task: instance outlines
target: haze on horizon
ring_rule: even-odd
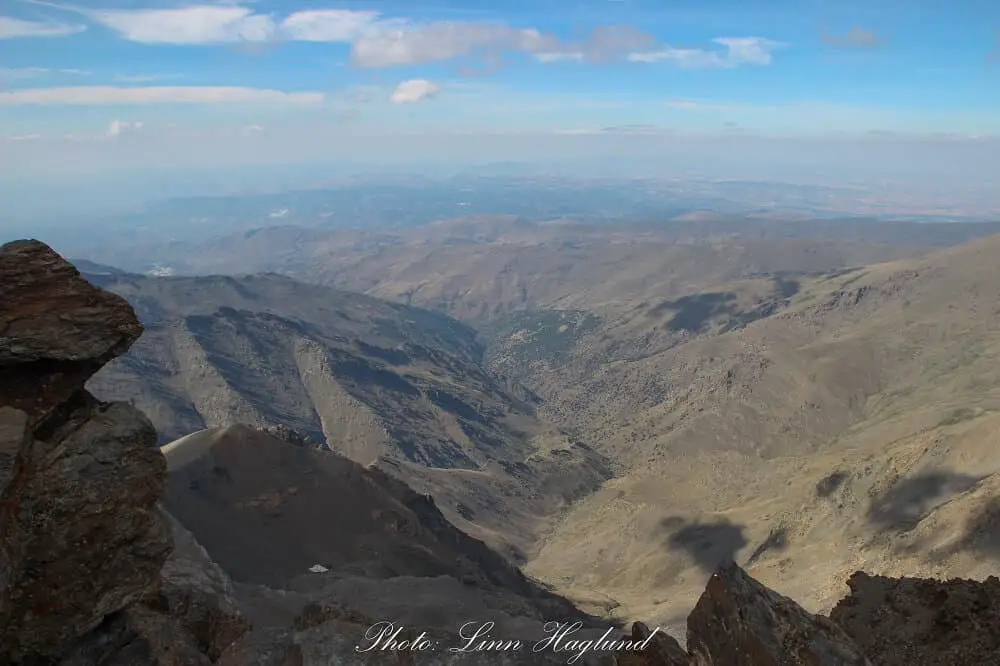
[[[879,3],[776,0],[755,3],[633,0],[457,2],[319,2],[306,8],[286,1],[181,3],[170,0],[83,0],[74,3],[16,0],[0,11],[0,180],[0,202],[10,211],[79,206],[110,208],[149,198],[275,187],[309,181],[284,175],[347,169],[445,171],[509,160],[563,174],[684,175],[834,184],[849,182],[889,183],[948,192],[956,205],[967,205],[997,185],[1000,142],[998,70],[1000,6],[986,1],[901,0]]]

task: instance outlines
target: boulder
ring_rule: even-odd
[[[125,352],[144,330],[130,306],[123,298],[97,288],[85,280],[76,269],[45,244],[35,240],[19,240],[0,246],[0,370],[4,374],[0,387],[0,404],[15,407],[27,413],[34,423],[83,387],[87,379],[109,361]]]

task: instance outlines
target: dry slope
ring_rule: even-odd
[[[105,368],[89,384],[96,393],[109,398],[130,399],[148,415],[166,440],[201,429],[239,423],[288,426],[365,465],[376,464],[403,478],[417,490],[433,493],[446,515],[460,527],[519,557],[530,548],[535,529],[573,500],[595,489],[609,474],[602,458],[588,447],[535,418],[531,394],[498,382],[481,365],[482,352],[471,329],[442,315],[357,294],[299,283],[276,275],[242,277],[156,278],[105,273],[90,278],[131,301],[147,331],[130,353]]]
[[[798,291],[773,312],[729,330],[714,321],[633,359],[600,359],[599,331],[591,337],[594,367],[583,373],[573,364],[551,367],[545,383],[552,409],[580,415],[575,424],[586,434],[605,433],[600,447],[623,467],[623,473],[577,505],[556,529],[527,569],[567,591],[617,609],[621,615],[675,621],[690,608],[707,575],[721,561],[736,558],[766,583],[816,609],[828,608],[841,594],[848,572],[861,568],[879,573],[982,577],[1000,564],[1000,550],[996,538],[1000,460],[1000,273],[994,268],[1000,237],[991,237],[915,259],[874,265],[856,271],[801,278]],[[608,412],[615,412],[616,429],[603,429]]]
[[[286,441],[242,424],[195,432],[163,447],[170,476],[163,504],[188,529],[236,582],[279,588],[314,586],[325,577],[309,570],[317,564],[337,575],[370,579],[450,577],[474,587],[493,592],[505,591],[524,606],[524,614],[536,617],[572,616],[577,612],[568,603],[534,585],[504,559],[447,522],[430,497],[415,492],[400,481],[376,469],[368,469],[336,453]]]

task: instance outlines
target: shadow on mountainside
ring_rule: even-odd
[[[966,550],[984,555],[993,556],[1000,554],[1000,497],[994,497],[969,517],[966,527],[966,533],[955,547],[956,552]]]
[[[735,562],[736,554],[749,543],[744,534],[744,526],[722,519],[715,522],[686,522],[683,518],[669,517],[662,520],[660,524],[661,529],[669,533],[666,540],[667,549],[674,551],[685,551],[705,572],[712,572],[720,565]]]
[[[868,520],[888,531],[906,531],[914,527],[935,508],[955,496],[972,488],[984,478],[964,474],[944,472],[932,472],[900,480],[889,489],[874,499],[868,512]]]
[[[648,316],[657,316],[667,311],[673,311],[674,315],[667,323],[668,330],[675,331],[685,331],[697,333],[704,329],[712,318],[720,314],[733,314],[736,310],[735,304],[736,294],[731,292],[712,292],[683,296],[675,300],[665,301],[649,310]]]

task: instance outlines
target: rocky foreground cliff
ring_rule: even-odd
[[[240,426],[202,435],[163,454],[149,419],[128,404],[99,402],[82,387],[102,365],[125,352],[143,330],[126,301],[93,286],[52,250],[38,241],[18,241],[0,247],[0,664],[40,666],[331,666],[335,664],[555,664],[584,653],[579,662],[628,666],[862,666],[1000,664],[1000,581],[891,579],[856,573],[848,582],[850,593],[827,617],[814,615],[762,585],[734,564],[714,573],[687,622],[686,649],[671,637],[637,622],[626,636],[607,626],[609,638],[636,649],[601,650],[598,643],[534,652],[530,646],[497,652],[357,651],[371,625],[381,620],[406,624],[409,640],[424,632],[438,645],[462,646],[461,624],[489,619],[508,632],[503,638],[525,640],[552,621],[580,620],[585,636],[600,637],[601,625],[523,576],[499,557],[446,522],[431,501],[396,481],[280,433],[265,433]],[[273,543],[260,543],[261,561],[239,555],[255,547],[254,537],[292,540],[301,533],[293,569],[284,574],[270,564],[280,553]],[[316,502],[354,503],[361,510],[347,529]],[[205,513],[212,510],[228,523],[229,539],[214,535]],[[303,478],[268,475],[269,466],[240,464],[255,453],[283,476],[299,470]]]

